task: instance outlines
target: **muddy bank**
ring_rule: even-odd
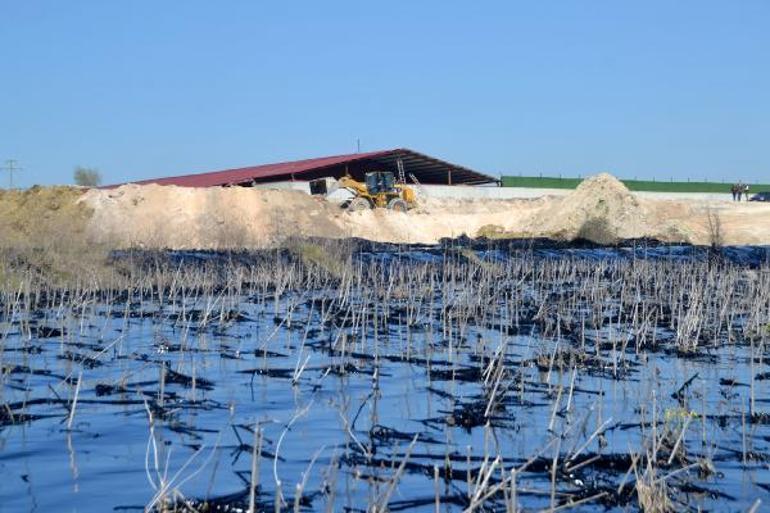
[[[261,190],[249,188],[191,188],[151,185],[126,185],[112,190],[91,190],[79,200],[94,212],[89,224],[89,233],[96,240],[118,247],[138,247],[187,249],[256,248],[272,246],[290,236],[304,236],[313,235],[326,238],[340,238],[345,236],[339,218],[345,214],[336,206],[298,191]]]
[[[120,247],[134,246],[182,248],[270,247],[296,235],[334,238],[355,237],[382,242],[433,243],[448,237],[547,237],[563,240],[583,238],[604,244],[631,238],[654,238],[662,241],[701,244],[766,244],[770,243],[770,205],[722,202],[641,199],[611,175],[601,174],[588,179],[575,190],[565,196],[509,200],[467,200],[422,198],[418,208],[406,214],[378,210],[346,214],[325,200],[294,191],[277,191],[242,188],[210,189],[128,185],[112,190],[92,190],[80,200],[93,211],[88,230],[93,237]]]
[[[78,240],[119,248],[131,247],[189,249],[261,248],[278,246],[295,237],[345,238],[354,237],[381,242],[408,243],[436,243],[441,239],[461,236],[499,238],[547,237],[559,240],[586,239],[605,244],[633,238],[650,238],[676,243],[752,245],[770,244],[770,205],[721,201],[685,201],[642,198],[630,192],[611,175],[601,174],[590,178],[569,194],[531,199],[497,200],[472,200],[420,198],[419,207],[405,214],[381,210],[352,213],[343,212],[335,204],[297,191],[232,188],[199,189],[151,185],[147,186],[127,185],[116,189],[83,191],[77,188],[34,188],[29,191],[0,194],[0,233],[6,244],[12,246],[54,238]]]
[[[432,243],[441,238],[461,236],[499,238],[549,238],[568,241],[580,238],[603,244],[609,244],[628,239],[648,238],[668,242],[708,245],[712,244],[753,245],[770,244],[770,204],[734,203],[726,201],[707,201],[667,200],[643,198],[629,191],[620,181],[608,174],[600,174],[585,180],[576,190],[561,196],[550,196],[534,199],[474,201],[427,199],[421,207],[405,216],[386,212],[366,212],[347,216],[346,221],[357,236],[379,241]]]
[[[67,186],[47,187],[36,186],[26,190],[0,190],[0,248],[47,247],[75,239],[83,239],[86,235],[86,228],[92,213],[86,203],[77,201],[84,193],[84,188]]]

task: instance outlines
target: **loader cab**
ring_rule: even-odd
[[[393,172],[368,172],[365,176],[365,181],[368,193],[372,195],[395,192],[395,180]]]

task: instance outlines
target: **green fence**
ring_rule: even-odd
[[[631,191],[666,192],[719,193],[730,194],[731,184],[716,182],[698,182],[694,181],[686,182],[642,180],[621,180]],[[570,189],[576,188],[578,184],[582,182],[582,178],[535,177],[519,176],[502,176],[502,185],[506,187],[537,188]],[[751,193],[770,190],[770,184],[759,184],[749,183]]]

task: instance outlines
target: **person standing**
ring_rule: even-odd
[[[745,184],[743,192],[745,197],[745,201],[749,201],[749,197],[750,187],[748,184]]]
[[[736,201],[737,197],[737,185],[735,182],[731,187],[731,192],[733,201]]]
[[[740,202],[741,200],[743,190],[743,186],[742,182],[738,182],[737,186],[736,187],[737,197],[737,201]]]

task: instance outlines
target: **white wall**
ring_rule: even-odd
[[[414,186],[418,193],[422,192],[430,197],[441,198],[470,199],[503,199],[536,198],[548,195],[565,195],[571,191],[567,189],[530,188],[486,186],[472,186],[458,185],[454,186],[438,185],[422,185]],[[635,192],[637,196],[644,198],[690,200],[732,200],[731,196],[728,191],[723,194],[711,193],[677,193],[655,192]],[[259,188],[299,190],[309,194],[309,184],[305,181],[288,181],[259,184]],[[342,201],[351,196],[345,191],[337,191],[328,197],[332,201]]]
[[[636,195],[643,198],[663,199],[690,200],[727,200],[732,201],[732,194],[727,190],[724,194],[714,193],[681,193],[659,192],[635,192]]]
[[[531,189],[493,186],[472,186],[458,185],[454,186],[440,185],[411,185],[418,193],[422,193],[430,197],[441,198],[474,199],[499,199],[534,198],[546,195],[563,195],[570,191],[562,189]],[[309,187],[308,182],[303,181],[287,182],[258,183],[257,187],[270,189],[297,190],[309,193]],[[350,195],[345,191],[337,191],[329,196],[332,200],[337,199],[341,200]]]

